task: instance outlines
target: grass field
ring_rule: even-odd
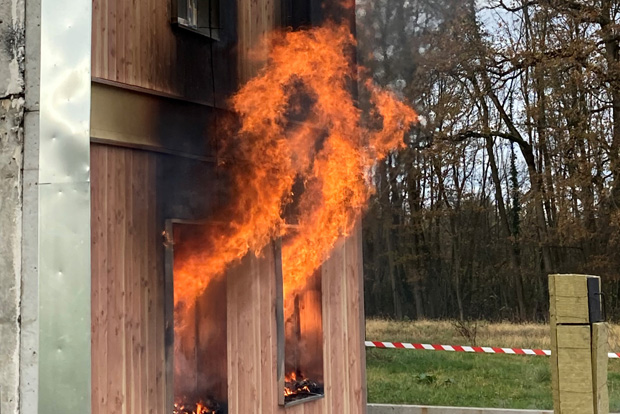
[[[548,357],[483,354],[469,354],[434,351],[368,349],[367,357],[368,401],[373,403],[413,404],[532,409],[552,409],[551,381]],[[381,320],[368,320],[366,326],[366,340],[426,343],[457,345],[473,345],[473,335],[461,335],[454,323],[430,321],[400,322]],[[478,323],[475,341],[478,346],[537,348],[550,349],[549,326],[540,324],[500,324]],[[620,413],[620,360],[610,360],[609,373],[610,411]],[[610,351],[620,352],[620,326],[612,326],[610,334]],[[468,325],[471,331],[474,325]]]

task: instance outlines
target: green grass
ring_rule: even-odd
[[[548,357],[481,354],[467,354],[437,351],[378,349],[368,349],[367,356],[368,401],[373,403],[434,405],[527,409],[552,409],[551,381]],[[382,321],[370,321],[367,325],[367,336],[369,340],[397,340],[414,342],[469,345],[465,339],[450,335],[448,323],[440,322],[432,330],[433,322],[424,321],[420,327],[413,322],[404,323],[396,334],[393,323]],[[516,346],[518,332],[524,333],[523,340],[533,347],[544,347],[545,342],[544,335],[545,329],[540,329],[541,337],[525,334],[523,325],[514,325],[512,330],[508,324],[501,324],[502,328],[487,324],[487,342],[478,341],[477,345]],[[620,412],[620,360],[610,360],[609,375],[610,408],[612,412]],[[502,342],[502,335],[509,343]],[[380,335],[384,329],[387,336]],[[398,335],[396,339],[387,335]],[[426,337],[419,337],[422,332]]]

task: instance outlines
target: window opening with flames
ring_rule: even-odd
[[[284,379],[281,383],[282,397],[279,402],[286,406],[324,397],[323,354],[323,323],[322,300],[322,272],[320,267],[299,284],[293,284],[287,278],[283,273],[283,297],[284,345],[284,352],[279,354],[284,356]],[[286,254],[287,244],[285,238],[282,248]]]
[[[227,382],[227,323],[226,280],[224,275],[211,279],[205,289],[195,296],[191,297],[179,294],[183,281],[188,279],[186,272],[200,272],[200,267],[189,264],[201,237],[205,232],[205,224],[170,220],[167,223],[166,235],[172,235],[172,240],[167,241],[167,284],[175,294],[166,296],[169,302],[173,295],[172,312],[168,312],[167,320],[172,319],[172,329],[167,329],[167,336],[172,336],[172,341],[167,341],[167,360],[173,375],[168,374],[168,392],[173,391],[167,398],[173,414],[226,414],[228,393]]]

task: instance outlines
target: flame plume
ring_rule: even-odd
[[[212,278],[224,272],[228,264],[242,257],[249,251],[259,252],[272,238],[284,235],[287,229],[283,217],[283,207],[292,201],[292,190],[296,180],[303,183],[304,190],[298,201],[296,234],[291,235],[283,249],[283,267],[285,294],[303,286],[306,275],[310,275],[327,257],[338,239],[351,231],[373,191],[368,177],[373,164],[403,144],[403,136],[417,119],[415,111],[395,98],[391,93],[381,90],[368,81],[360,83],[369,93],[376,117],[380,120],[378,129],[364,126],[361,121],[362,114],[355,104],[352,87],[358,79],[356,67],[352,59],[356,42],[348,27],[329,24],[323,27],[273,35],[268,61],[264,69],[244,86],[230,101],[239,119],[241,128],[224,143],[224,151],[235,159],[230,164],[232,201],[216,220],[226,223],[224,227],[214,227],[201,241],[201,247],[183,261],[177,277],[175,272],[175,303],[184,298],[193,298],[204,289]]]

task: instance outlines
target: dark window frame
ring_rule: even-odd
[[[221,26],[220,0],[172,0],[172,15],[171,22],[175,27],[195,33],[214,40],[220,40],[222,27]]]
[[[318,25],[323,21],[322,4],[322,0],[283,0],[282,15],[284,26],[296,30],[303,28],[307,28]]]
[[[278,405],[285,407],[308,403],[316,400],[324,398],[327,391],[324,387],[322,391],[323,392],[305,396],[288,402],[284,394],[286,382],[287,367],[286,360],[287,356],[286,347],[286,320],[288,316],[285,311],[285,300],[283,292],[282,247],[282,240],[278,239],[274,241],[272,246],[274,255],[276,286],[276,322],[277,344],[277,372],[278,394]],[[318,285],[321,299],[319,306],[321,325],[320,344],[316,350],[319,354],[315,354],[320,362],[320,366],[317,368],[320,372],[320,380],[325,387],[325,369],[324,371],[326,353],[324,346],[324,328],[323,284],[322,267],[320,267],[311,278],[314,279],[312,283]]]

